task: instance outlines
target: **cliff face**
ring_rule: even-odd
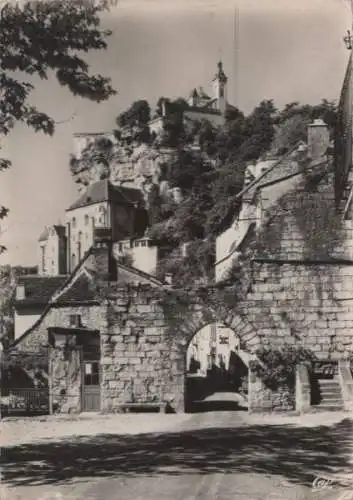
[[[76,155],[72,157],[70,165],[73,178],[78,185],[79,191],[85,189],[88,185],[108,177],[112,184],[140,189],[146,196],[152,187],[157,185],[161,195],[172,194],[164,178],[164,172],[167,167],[176,157],[176,151],[172,148],[164,148],[154,144],[148,144],[135,141],[129,142],[124,140],[101,136],[85,143],[80,152],[76,146]]]

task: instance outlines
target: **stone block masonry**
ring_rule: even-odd
[[[353,350],[353,265],[336,263],[297,263],[265,262],[255,264],[254,281],[252,291],[239,305],[239,309],[247,318],[265,345],[280,346],[283,342],[302,346],[315,352],[318,357],[323,358],[330,356],[337,359],[348,356]]]
[[[176,411],[182,411],[184,406],[186,349],[193,336],[203,327],[212,322],[220,322],[232,328],[239,337],[248,352],[255,352],[260,345],[279,347],[286,343],[311,349],[320,358],[342,359],[353,352],[353,266],[340,262],[319,263],[271,261],[257,260],[253,264],[251,291],[225,309],[222,304],[206,305],[198,302],[191,293],[185,311],[170,315],[162,300],[168,293],[166,289],[147,286],[117,286],[107,294],[107,299],[103,298],[100,305],[63,307],[52,307],[44,317],[12,348],[21,352],[40,352],[48,349],[48,327],[70,327],[70,315],[79,314],[84,328],[100,331],[101,411],[118,411],[119,405],[131,401],[168,401]],[[51,371],[49,375],[52,395],[62,412],[80,408],[80,380],[77,357],[58,348],[51,351]],[[260,385],[250,389],[250,406],[252,410],[293,409],[293,396],[286,393],[272,393]]]
[[[168,342],[166,329],[167,323],[164,318],[162,306],[158,307],[151,297],[153,290],[136,288],[117,289],[115,300],[109,301],[107,312],[107,319],[106,330],[101,336],[101,351],[105,353],[106,362],[102,365],[102,411],[117,411],[120,404],[133,401],[138,402],[168,401],[177,409],[181,409],[183,405],[183,372],[179,373],[172,360],[170,343]]]

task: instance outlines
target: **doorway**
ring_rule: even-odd
[[[101,374],[100,359],[99,336],[90,336],[88,335],[81,339],[81,360],[82,388],[82,412],[96,412],[101,410]]]
[[[82,370],[83,374],[82,395],[82,404],[84,412],[95,411],[100,411],[100,372],[99,361],[89,360],[84,360]]]

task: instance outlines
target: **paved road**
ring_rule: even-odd
[[[3,455],[6,461],[3,470],[4,485],[14,488],[6,491],[6,500],[22,499],[31,500],[153,500],[263,500],[336,500],[344,491],[336,487],[329,489],[329,483],[322,491],[312,490],[312,483],[317,474],[347,473],[352,471],[350,460],[352,453],[352,422],[347,420],[328,427],[320,425],[307,428],[279,424],[275,425],[248,423],[245,412],[221,412],[196,413],[169,432],[134,435],[103,434],[63,440],[55,444],[34,443],[7,449]]]

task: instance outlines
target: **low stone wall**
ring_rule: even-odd
[[[275,391],[268,388],[262,382],[254,373],[250,373],[249,378],[249,412],[267,412],[271,411],[280,412],[291,411],[295,410],[295,393],[287,387],[281,387]]]

